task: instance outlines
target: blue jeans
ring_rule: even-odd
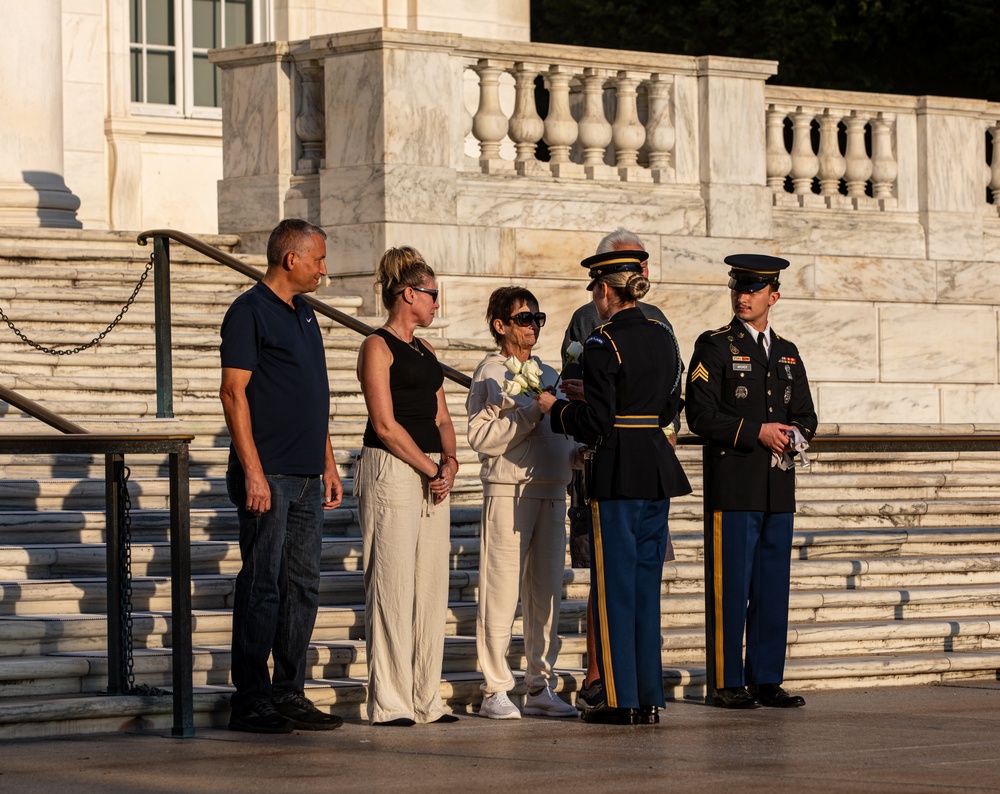
[[[321,477],[266,475],[271,491],[271,509],[259,517],[246,511],[245,475],[240,467],[231,465],[227,473],[227,486],[230,499],[238,508],[242,568],[236,580],[233,614],[232,651],[232,680],[236,690],[230,701],[234,710],[248,708],[256,698],[303,691],[307,652],[319,604],[319,582],[323,516],[322,505],[323,489]],[[268,658],[273,655],[273,682],[268,670]]]

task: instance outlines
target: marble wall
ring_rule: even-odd
[[[526,41],[530,40],[530,0],[351,0],[273,0],[275,22],[273,31],[275,40],[284,41],[308,38],[318,32],[331,33],[382,27],[401,29],[441,31],[501,40]]]
[[[5,101],[3,122],[0,126],[0,225],[50,226],[72,228],[132,230],[153,227],[175,227],[191,233],[214,234],[218,228],[218,204],[230,199],[218,195],[216,184],[223,176],[222,151],[223,121],[217,108],[195,107],[179,98],[176,106],[132,103],[130,61],[130,0],[6,0],[0,4],[0,22],[8,35],[0,57],[0,94]],[[529,0],[260,0],[253,5],[257,40],[289,41],[329,32],[385,27],[409,30],[433,30],[526,43],[530,39]],[[267,181],[270,194],[291,190],[289,177]],[[179,96],[184,93],[185,78],[179,74]]]
[[[372,316],[381,313],[370,284],[379,255],[389,245],[414,244],[435,268],[442,292],[441,324],[452,338],[489,336],[483,317],[487,296],[497,286],[519,282],[533,290],[550,318],[537,349],[545,360],[555,360],[571,311],[590,298],[580,260],[592,254],[601,236],[621,225],[639,233],[650,253],[651,301],[662,307],[675,326],[686,359],[699,333],[730,321],[725,255],[737,252],[771,253],[791,260],[772,319],[775,330],[799,344],[823,422],[998,423],[1000,413],[1000,216],[986,189],[992,177],[983,142],[1000,121],[1000,106],[968,100],[881,96],[766,86],[776,64],[735,59],[662,56],[469,38],[460,35],[382,29],[324,36],[286,44],[282,72],[271,69],[262,95],[259,46],[218,55],[233,94],[225,109],[237,117],[248,93],[279,114],[278,127],[292,128],[282,113],[324,115],[323,161],[314,170],[296,170],[302,142],[235,131],[226,140],[225,172],[220,189],[220,231],[244,234],[251,247],[266,226],[253,208],[310,216],[329,232],[331,289],[359,294]],[[309,108],[296,74],[320,62],[325,76],[322,108]],[[805,132],[787,141],[768,132],[786,121],[807,132],[814,122],[828,130],[819,153]],[[605,118],[584,131],[587,80],[598,80]],[[529,89],[536,74],[550,90],[550,116],[536,118]],[[588,166],[584,148],[603,126],[611,135],[601,164]],[[540,137],[550,144],[551,160],[538,160],[532,143]],[[837,127],[850,130],[848,150],[837,150]]]

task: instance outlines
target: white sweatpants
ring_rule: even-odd
[[[422,475],[387,451],[365,447],[356,470],[354,492],[358,499],[363,541],[363,557],[366,604],[365,618],[369,684],[367,707],[370,722],[382,722],[408,717],[419,723],[433,722],[444,713],[440,693],[449,582],[450,518],[450,498],[435,506]]]
[[[565,499],[547,499],[487,496],[484,501],[481,525],[479,596],[477,616],[477,649],[479,663],[485,679],[482,688],[487,695],[511,690],[516,684],[507,660],[519,594],[521,598],[526,666],[525,682],[529,689],[549,684],[553,677],[552,670],[559,652],[558,626],[566,549]]]

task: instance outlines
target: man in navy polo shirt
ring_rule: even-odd
[[[285,219],[271,232],[267,248],[267,270],[263,280],[232,302],[221,327],[222,378],[220,396],[232,441],[226,487],[239,515],[242,567],[235,586],[231,663],[234,692],[229,729],[261,733],[286,733],[298,729],[327,730],[340,726],[341,718],[318,710],[304,695],[306,655],[318,608],[323,511],[339,507],[343,494],[329,435],[329,391],[323,342],[314,312],[301,296],[315,290],[325,274],[325,231],[300,219]],[[268,656],[273,656],[273,681],[268,670]]]

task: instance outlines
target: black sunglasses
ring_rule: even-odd
[[[437,301],[439,293],[439,289],[431,289],[419,287],[412,287],[413,291],[420,292],[427,294],[431,297],[432,301]]]
[[[525,311],[514,315],[508,319],[512,322],[521,327],[528,327],[534,322],[538,324],[539,328],[544,327],[546,320],[546,314],[543,312],[534,313]]]

